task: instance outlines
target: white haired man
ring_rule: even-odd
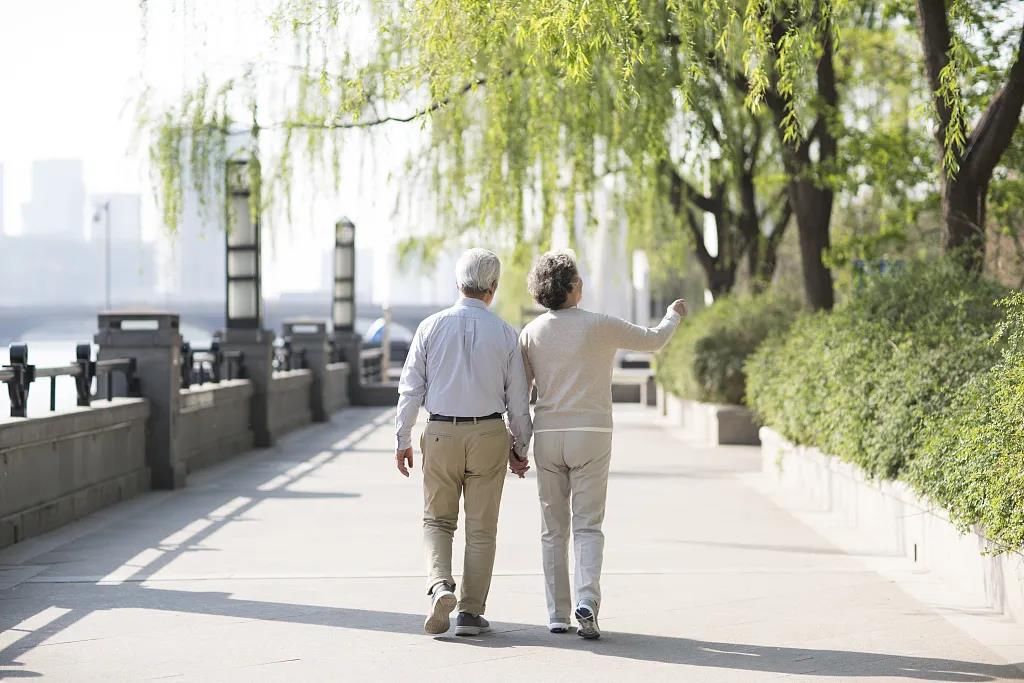
[[[451,612],[458,606],[456,635],[477,635],[490,629],[484,614],[493,570],[498,516],[507,463],[520,478],[528,468],[526,456],[532,430],[526,377],[516,330],[488,310],[498,286],[501,263],[494,253],[480,248],[467,250],[456,264],[456,279],[461,298],[451,307],[424,319],[415,333],[399,384],[396,465],[406,478],[413,463],[411,433],[421,404],[431,414],[419,444],[423,459],[424,539],[428,575],[427,588],[432,602],[423,629],[432,635],[448,632]],[[466,539],[461,592],[457,602],[451,568],[452,542],[458,521],[460,498],[464,498]],[[508,412],[508,427],[501,416]]]

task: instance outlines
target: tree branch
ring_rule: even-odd
[[[952,43],[945,0],[917,0],[919,33],[924,54],[927,75],[939,121],[935,133],[936,138],[941,148],[945,149],[946,137],[951,118],[951,111],[941,94],[941,72],[949,63],[948,54]]]
[[[834,65],[834,47],[831,18],[829,24],[824,27],[822,38],[822,54],[816,67],[817,93],[824,103],[825,111],[819,113],[818,118],[807,138],[809,140],[817,139],[820,146],[820,160],[832,160],[836,156],[838,149],[838,143],[836,137],[831,128],[829,118],[835,116],[839,101],[836,75]],[[821,0],[815,6],[817,15]]]
[[[696,256],[704,269],[710,273],[714,267],[715,259],[710,254],[705,245],[703,231],[692,209],[687,203],[685,182],[680,174],[666,161],[662,161],[662,172],[669,176],[669,200],[676,216],[684,215],[686,225],[694,239]]]
[[[1004,152],[1009,145],[1017,128],[1024,105],[1024,25],[1022,25],[1020,40],[1015,59],[1008,72],[1007,80],[994,97],[968,138],[962,170],[977,182],[985,181],[990,177]]]
[[[435,102],[406,116],[379,116],[373,119],[358,121],[292,122],[284,122],[273,126],[269,126],[265,129],[310,129],[337,130],[363,128],[367,128],[393,122],[404,123],[413,121],[443,108],[452,102],[455,98],[466,94],[474,89],[487,83],[487,77],[480,77],[462,86],[454,95]]]
[[[705,195],[697,190],[693,185],[683,178],[676,168],[669,161],[662,161],[662,173],[668,175],[670,182],[670,196],[676,214],[682,213],[683,205],[686,201],[704,212],[715,213],[721,210],[721,202],[715,198]]]
[[[792,216],[792,205],[788,194],[785,190],[780,193],[782,201],[779,211],[772,226],[772,231],[768,236],[769,247],[775,249],[781,241]]]

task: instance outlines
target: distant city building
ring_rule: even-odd
[[[30,201],[23,205],[24,236],[57,236],[78,240],[84,240],[85,186],[83,176],[83,164],[81,160],[41,160],[32,163],[32,190]]]
[[[208,207],[204,211],[195,192],[190,189],[185,192],[183,212],[177,231],[173,233],[165,226],[161,226],[157,239],[160,267],[159,291],[170,301],[212,302],[225,300],[225,272],[226,268],[225,235],[221,226],[222,220],[214,208]]]
[[[22,234],[4,237],[3,242],[3,267],[0,271],[0,303],[9,306],[79,304],[86,306],[98,306],[103,300],[103,264],[94,246],[83,239],[72,239],[51,235]]]

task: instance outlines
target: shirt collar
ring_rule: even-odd
[[[487,310],[487,305],[482,301],[478,299],[470,297],[460,297],[457,303],[457,305]]]

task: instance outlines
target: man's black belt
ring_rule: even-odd
[[[463,423],[475,423],[488,420],[501,419],[503,414],[496,412],[489,415],[477,417],[450,416],[435,414],[430,414],[429,421],[447,422],[456,424]]]

